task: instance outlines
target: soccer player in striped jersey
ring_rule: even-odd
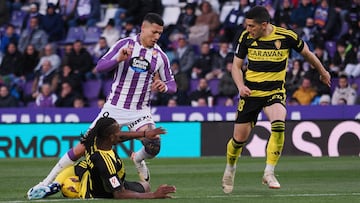
[[[151,192],[149,183],[145,181],[128,181],[125,177],[126,170],[123,161],[111,147],[121,141],[128,132],[121,132],[120,127],[115,119],[108,117],[109,113],[105,112],[102,118],[98,119],[95,125],[81,141],[86,148],[85,159],[72,166],[66,168],[59,173],[54,182],[48,187],[44,187],[44,197],[55,194],[61,190],[65,197],[74,198],[106,198],[129,199],[135,198],[140,199],[171,198],[168,194],[176,191],[175,186],[161,185],[155,192]],[[166,131],[160,127],[152,130],[146,131],[148,135],[164,134]],[[143,132],[132,132],[135,137],[143,137]],[[36,195],[31,199],[37,199]]]
[[[295,32],[279,27],[275,26],[270,23],[270,17],[265,7],[261,6],[255,6],[247,12],[245,17],[246,29],[240,36],[236,47],[232,71],[232,76],[237,86],[240,96],[234,128],[233,137],[228,141],[226,158],[227,162],[222,181],[222,185],[224,193],[231,193],[233,190],[237,162],[242,150],[248,139],[251,131],[257,121],[258,114],[263,111],[271,123],[271,133],[266,150],[266,164],[263,177],[263,183],[274,189],[280,189],[280,184],[274,175],[274,170],[280,157],[284,145],[286,111],[285,102],[285,77],[289,54],[291,49],[293,49],[298,52],[320,73],[322,82],[330,86],[330,75],[325,69],[322,64]],[[242,69],[246,56],[248,61],[247,70],[242,73]]]
[[[89,127],[91,129],[104,112],[109,112],[111,117],[119,123],[120,127],[127,126],[130,131],[144,131],[155,128],[155,124],[150,111],[150,95],[151,91],[171,93],[175,93],[177,88],[170,66],[169,60],[166,55],[156,43],[159,39],[163,31],[164,22],[158,14],[152,13],[148,13],[144,18],[141,28],[140,34],[132,37],[121,39],[113,45],[110,49],[98,62],[96,68],[97,72],[105,72],[114,71],[113,83],[105,104],[98,116]],[[146,165],[145,160],[156,156],[160,150],[160,136],[150,139],[145,137],[140,139],[145,146],[135,153],[133,153],[131,157],[138,171],[141,181],[150,181],[150,176],[149,171]],[[38,186],[45,186],[50,184],[62,169],[72,164],[85,154],[85,147],[80,143],[65,153],[62,157],[44,180],[34,187],[29,190],[28,195],[32,191],[36,192],[35,188]],[[129,139],[133,139],[130,135]]]

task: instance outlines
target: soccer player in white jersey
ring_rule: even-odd
[[[132,154],[131,157],[138,171],[141,181],[150,181],[150,175],[144,159],[149,159],[154,157],[160,152],[160,137],[153,138],[149,139],[146,135],[146,129],[154,129],[155,125],[150,110],[150,94],[152,90],[160,92],[175,93],[177,88],[170,66],[169,60],[166,55],[156,43],[162,34],[164,22],[159,14],[149,13],[144,18],[141,28],[141,32],[137,36],[121,39],[113,45],[110,49],[98,62],[96,68],[97,72],[105,72],[114,71],[113,83],[105,104],[98,116],[90,126],[90,129],[94,126],[97,120],[106,112],[118,122],[120,126],[127,126],[130,131],[144,131],[144,138],[141,139],[143,146],[140,150]],[[28,191],[28,199],[37,199],[45,197],[51,183],[60,171],[70,165],[83,156],[85,152],[85,146],[80,143],[64,154],[45,179]],[[130,134],[128,139],[123,137],[119,140],[127,140],[132,139]],[[153,78],[158,74],[158,79]]]

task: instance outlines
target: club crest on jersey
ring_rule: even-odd
[[[130,66],[134,71],[139,73],[148,71],[149,69],[150,71],[150,63],[143,57],[135,57],[130,59]]]
[[[277,40],[274,42],[276,49],[280,49],[281,47],[281,41],[279,40]]]

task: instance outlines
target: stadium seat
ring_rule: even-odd
[[[103,82],[102,91],[103,95],[107,96],[110,92],[111,90],[111,86],[113,81],[110,79],[108,79]]]
[[[189,93],[190,93],[196,90],[199,82],[199,79],[192,79],[190,80],[190,84]]]
[[[88,45],[92,44],[96,44],[98,41],[102,33],[102,29],[98,27],[94,26],[92,27],[88,27],[85,33],[85,38],[83,42],[84,42],[84,44]]]
[[[116,8],[111,7],[110,9],[110,7],[106,9],[104,17],[103,17],[102,21],[101,21],[97,23],[96,24],[97,27],[104,28],[107,24],[109,20],[110,19],[115,17],[115,14],[118,9]]]
[[[164,22],[164,26],[167,26],[172,24],[176,24],[178,18],[181,12],[181,8],[178,6],[168,6],[164,8],[163,17]]]
[[[212,79],[208,81],[209,88],[210,88],[212,93],[214,96],[218,94],[219,93],[218,89],[219,79]]]
[[[333,58],[336,51],[336,42],[334,41],[326,41],[325,44],[325,48],[327,52],[328,52],[330,57]]]
[[[83,93],[86,98],[87,98],[89,103],[93,101],[98,99],[99,94],[101,90],[101,84],[102,86],[101,80],[97,80],[95,79],[93,80],[89,80],[82,83],[83,89],[84,90]]]
[[[77,40],[81,40],[82,42],[85,38],[85,32],[84,28],[80,27],[70,27],[66,36],[66,39],[64,41],[58,42],[61,44],[70,44],[76,41]]]
[[[219,19],[220,17],[220,21],[222,24],[225,20],[227,16],[234,7],[235,9],[239,6],[239,2],[237,1],[238,2],[229,1],[231,2],[226,2],[222,7],[221,9]]]
[[[11,24],[15,26],[17,28],[21,28],[21,27],[23,23],[23,21],[26,15],[26,12],[21,10],[16,10],[12,12],[11,19]]]

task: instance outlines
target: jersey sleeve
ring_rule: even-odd
[[[289,30],[289,34],[290,33],[287,37],[288,38],[288,42],[291,48],[298,52],[301,52],[304,47],[304,41],[293,31]]]
[[[238,42],[235,49],[235,56],[239,57],[237,58],[245,59],[248,53],[248,47],[246,45],[246,41],[248,34],[248,32],[247,31],[243,31],[239,38]]]

